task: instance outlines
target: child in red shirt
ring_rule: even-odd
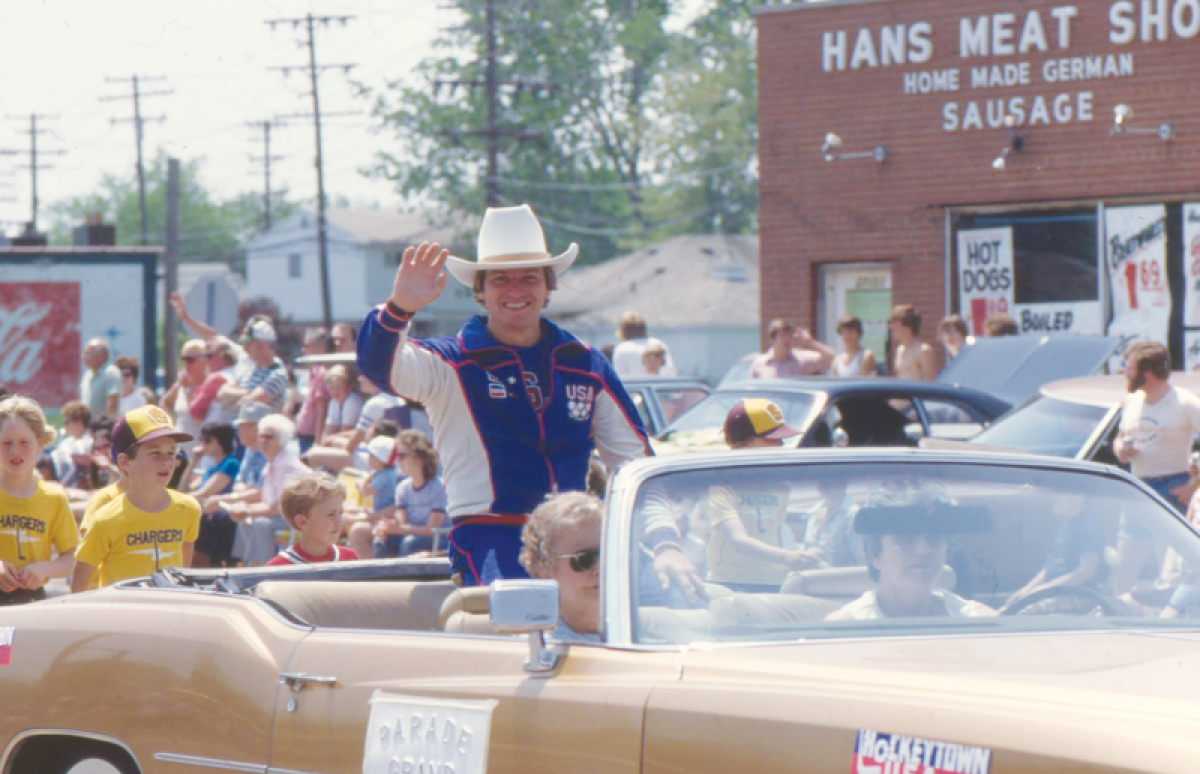
[[[310,473],[293,477],[285,485],[281,495],[280,507],[284,518],[298,536],[293,546],[278,554],[267,562],[266,566],[275,566],[336,561],[351,561],[360,559],[355,551],[337,544],[342,532],[342,510],[347,494],[344,485],[326,473]]]

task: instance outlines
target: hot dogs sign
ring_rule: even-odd
[[[1014,303],[1013,237],[1011,227],[966,230],[958,231],[959,293],[961,315],[975,335],[982,335],[984,321],[996,315],[1011,315]]]

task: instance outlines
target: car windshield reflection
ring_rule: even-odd
[[[632,628],[637,643],[664,643],[778,640],[911,634],[1116,629],[1193,626],[1200,615],[1200,544],[1194,531],[1131,480],[1097,473],[969,463],[881,462],[841,465],[791,462],[739,466],[737,462],[659,475],[642,484],[634,504],[632,539]],[[655,581],[653,537],[666,527],[679,531],[683,553],[704,577],[708,600],[687,599]]]
[[[704,443],[719,440],[726,417],[733,406],[749,395],[740,391],[711,393],[673,422],[661,436],[661,440],[677,443]],[[754,393],[754,397],[767,397],[779,406],[787,423],[799,429],[807,426],[815,398],[815,394],[804,392]]]
[[[1038,397],[1025,406],[1011,412],[972,439],[976,443],[1013,449],[1035,454],[1068,458],[1076,458],[1109,410],[1098,406],[1070,402],[1048,397]]]

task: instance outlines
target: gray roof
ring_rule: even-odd
[[[688,235],[677,237],[597,265],[573,269],[564,274],[547,310],[548,316],[584,324],[615,324],[625,310],[634,310],[644,317],[651,331],[663,327],[699,325],[759,325],[760,299],[759,238],[755,236]]]
[[[457,245],[462,241],[459,235],[467,226],[462,216],[432,213],[350,208],[329,208],[326,213],[328,223],[351,234],[361,243],[367,245],[401,245],[418,244],[423,241],[437,242],[443,245]]]

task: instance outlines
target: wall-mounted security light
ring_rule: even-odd
[[[1112,126],[1110,130],[1110,134],[1131,134],[1154,135],[1164,142],[1173,140],[1175,136],[1174,124],[1169,122],[1161,123],[1157,128],[1139,127],[1130,127],[1128,123],[1133,114],[1132,108],[1124,104],[1119,104],[1114,107],[1114,117]]]
[[[888,154],[886,146],[881,144],[869,151],[862,151],[843,153],[841,149],[843,143],[841,138],[836,133],[828,133],[822,146],[821,152],[826,162],[864,158],[870,158],[882,164],[887,158]]]
[[[1014,116],[1010,115],[1006,115],[1003,120],[1009,142],[992,162],[992,168],[996,171],[1004,171],[1007,167],[1007,160],[1010,154],[1015,151],[1018,152],[1024,149],[1025,138],[1016,132],[1016,120]]]

